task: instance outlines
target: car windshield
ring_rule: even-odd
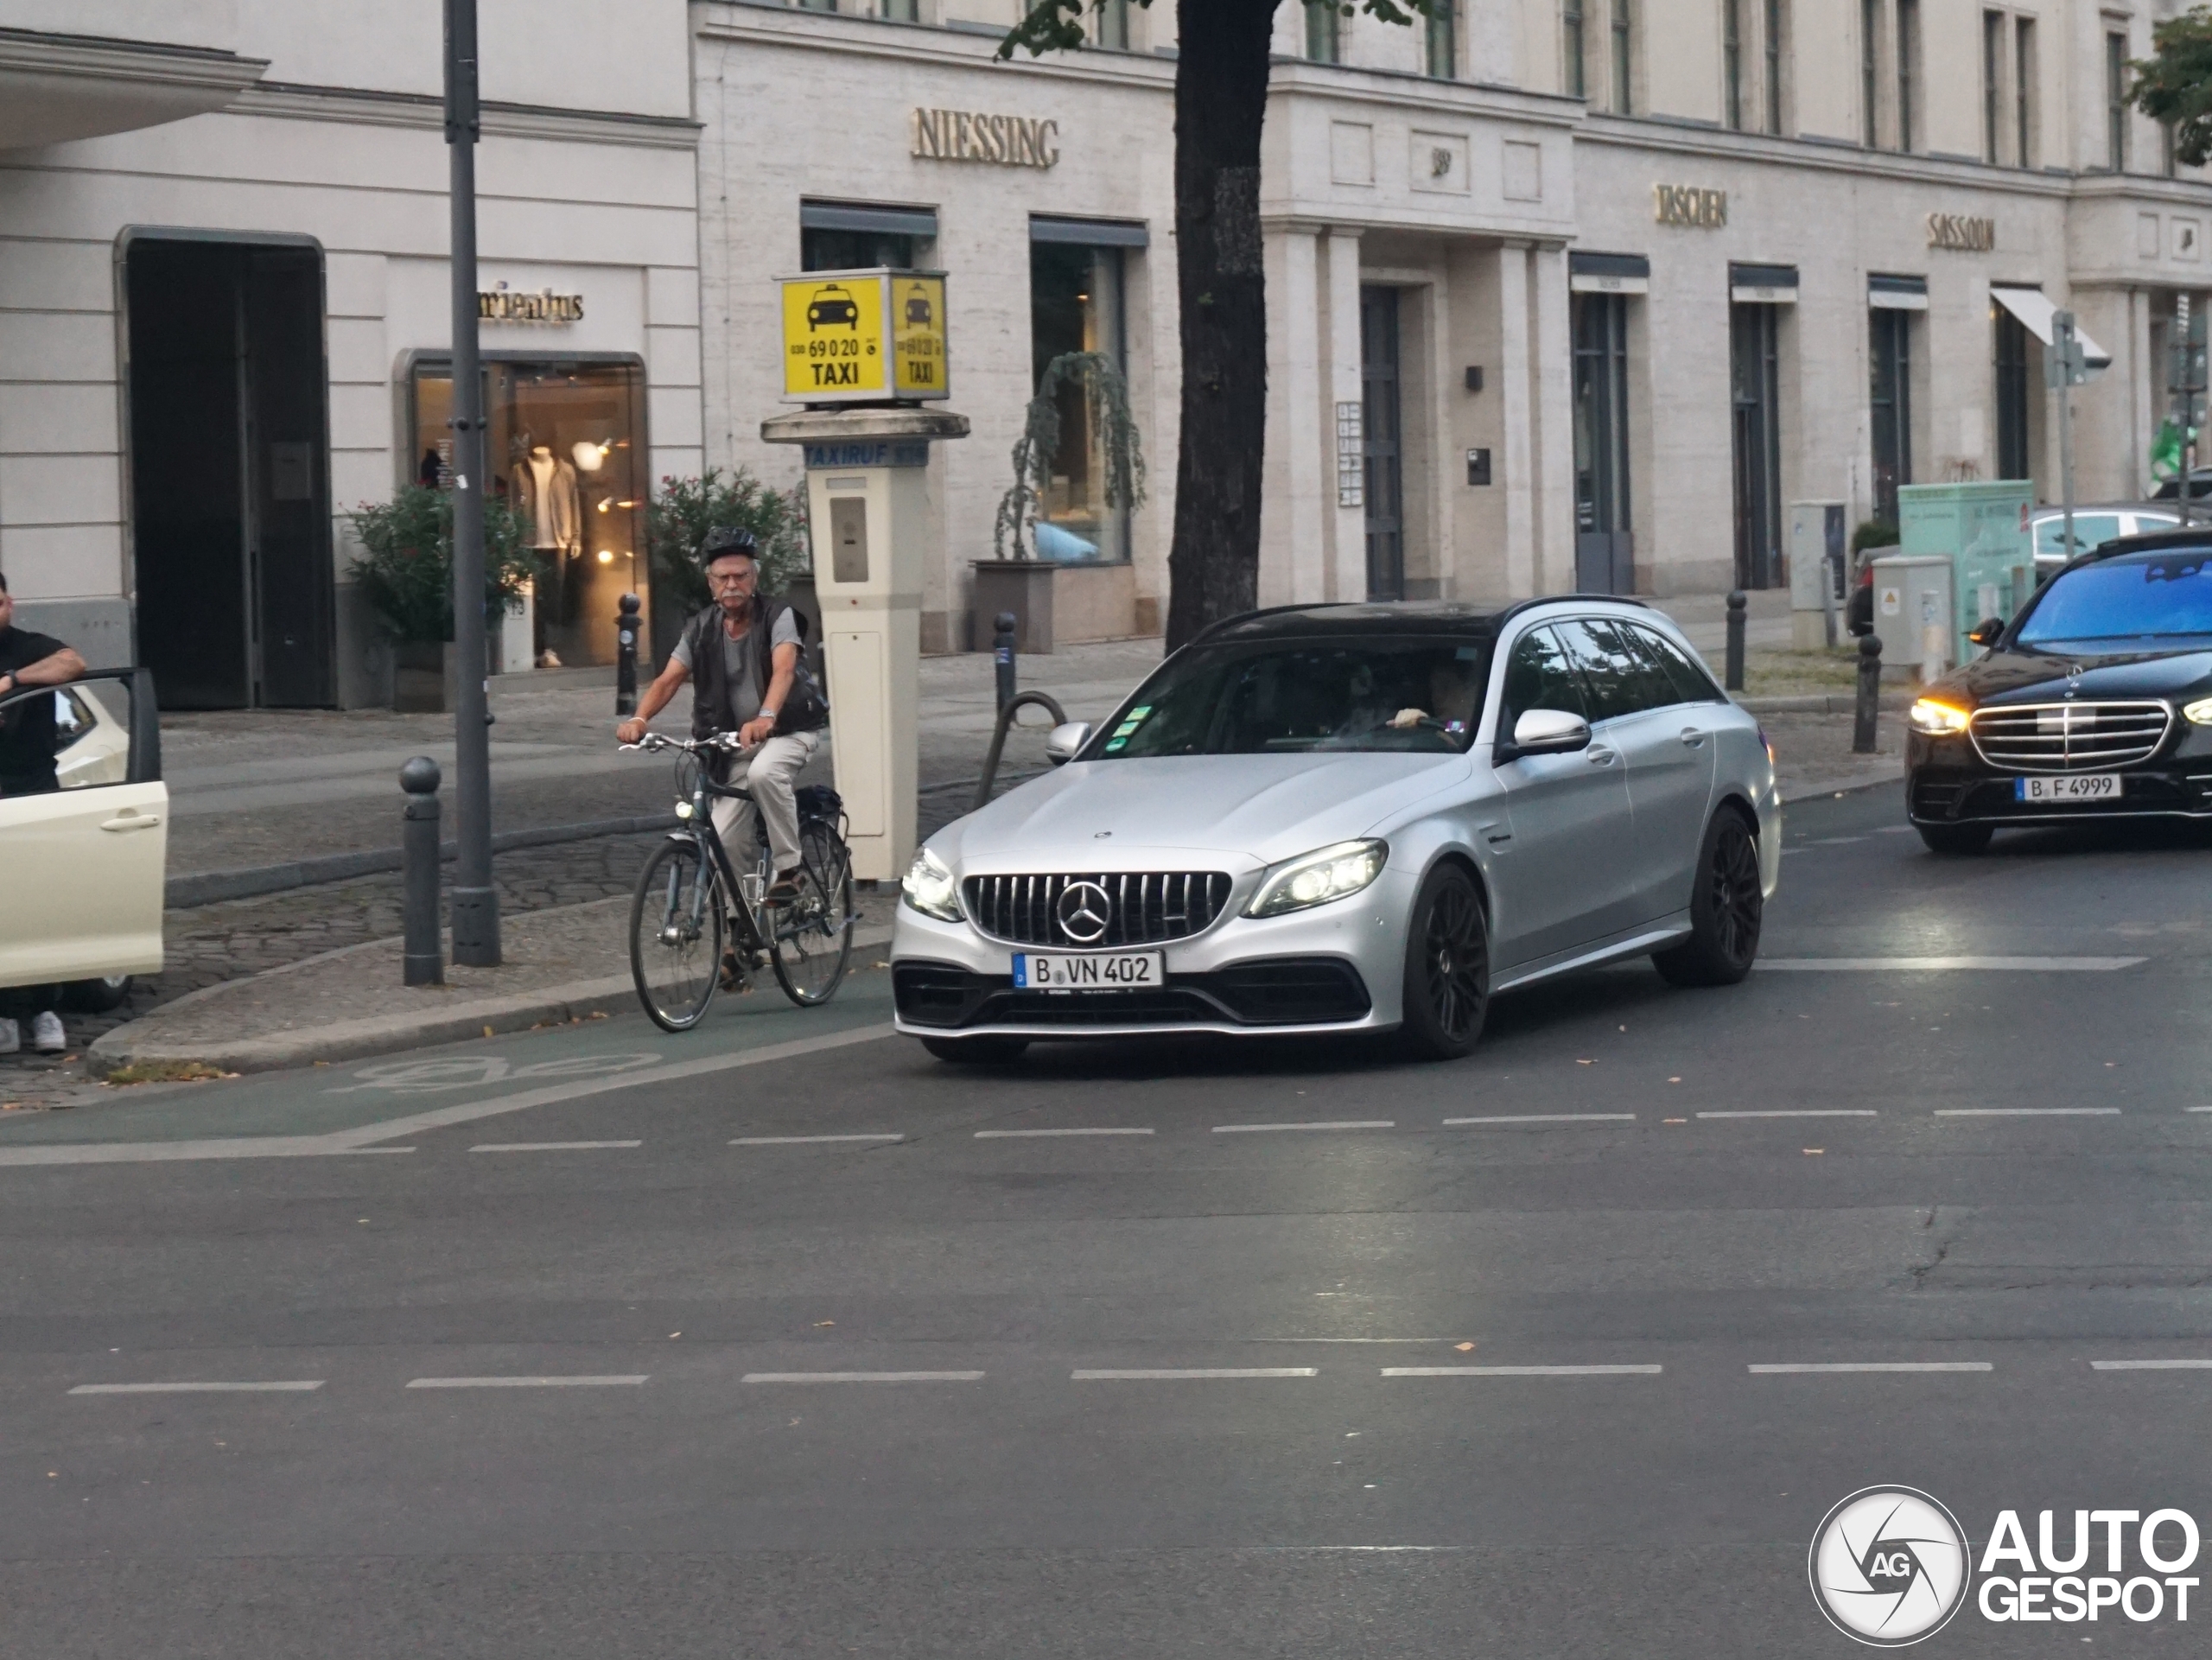
[[[2200,640],[2212,636],[2212,548],[2132,554],[2069,569],[2052,579],[2016,630],[2015,643],[2029,646],[2086,646],[2116,651],[2156,646],[2171,640]]]
[[[1177,656],[1144,684],[1092,754],[1103,759],[1322,751],[1462,752],[1467,747],[1480,716],[1491,648],[1488,641],[1362,639],[1283,641],[1205,649]]]

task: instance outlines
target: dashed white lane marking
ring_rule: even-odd
[[[985,1130],[974,1132],[974,1139],[1044,1138],[1127,1135],[1148,1136],[1156,1133],[1150,1128],[1102,1128],[1032,1129],[1003,1130]]]
[[[2150,1359],[2094,1360],[2089,1363],[2093,1370],[2101,1371],[2190,1370],[2212,1370],[2212,1358],[2153,1358]]]
[[[1747,1366],[1748,1372],[1756,1375],[1864,1373],[1937,1373],[1957,1372],[1986,1373],[1994,1370],[1991,1362],[1848,1362],[1845,1363],[1792,1363],[1756,1364]]]
[[[1302,1122],[1247,1124],[1217,1125],[1213,1127],[1213,1133],[1264,1133],[1294,1131],[1334,1131],[1392,1129],[1395,1127],[1395,1121],[1308,1121]]]
[[[740,1382],[746,1383],[797,1383],[968,1382],[981,1380],[986,1374],[981,1371],[834,1371],[815,1372],[759,1372],[744,1374]]]
[[[404,1386],[410,1390],[448,1390],[559,1387],[611,1387],[643,1385],[650,1375],[550,1375],[546,1376],[499,1376],[415,1378]]]
[[[1908,973],[1955,971],[2109,972],[2126,969],[2149,960],[2143,957],[2064,957],[1931,956],[1886,957],[1821,957],[1759,959],[1758,969],[1782,971],[1861,971]]]
[[[2212,1113],[2212,1105],[2200,1105],[2186,1108],[2185,1111],[2191,1113]]]
[[[1408,1367],[1379,1369],[1383,1377],[1541,1377],[1648,1376],[1662,1374],[1663,1368],[1658,1364],[1588,1364]]]
[[[186,1381],[118,1383],[86,1383],[73,1387],[67,1393],[73,1396],[206,1393],[308,1392],[321,1389],[324,1380],[271,1380],[268,1381]]]
[[[1754,1110],[1699,1111],[1695,1116],[1700,1119],[1819,1118],[1840,1117],[1871,1117],[1878,1116],[1878,1110]]]
[[[1445,1126],[1477,1126],[1480,1125],[1596,1122],[1633,1122],[1637,1115],[1632,1113],[1582,1113],[1577,1114],[1527,1115],[1505,1115],[1447,1118],[1440,1122]]]
[[[1078,1369],[1071,1372],[1071,1381],[1151,1381],[1303,1378],[1318,1377],[1318,1368],[1200,1368],[1197,1369]]]
[[[849,1134],[744,1137],[734,1139],[729,1144],[733,1146],[759,1146],[882,1142],[896,1142],[905,1140],[903,1135],[896,1133],[875,1133],[872,1134]]]
[[[467,1149],[472,1154],[520,1153],[635,1148],[642,1146],[641,1140],[610,1140],[474,1144]]]
[[[1937,1109],[1933,1112],[1936,1116],[2120,1116],[2122,1110],[2115,1107],[2063,1107],[2060,1108],[2013,1108]]]

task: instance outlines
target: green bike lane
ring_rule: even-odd
[[[631,1002],[604,1018],[422,1048],[367,1059],[191,1084],[118,1087],[111,1097],[64,1110],[0,1118],[0,1165],[129,1161],[186,1157],[315,1156],[390,1150],[380,1145],[413,1131],[529,1110],[530,1107],[858,1044],[888,1034],[892,1009],[890,975],[884,968],[855,968],[830,1005],[810,1009],[794,1006],[770,982],[741,996],[719,995],[699,1027],[681,1034],[661,1031]]]

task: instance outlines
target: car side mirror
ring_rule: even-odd
[[[1055,727],[1046,737],[1046,752],[1048,761],[1054,766],[1064,765],[1076,755],[1091,736],[1093,728],[1090,722],[1071,722]]]
[[[2002,636],[2005,625],[2000,618],[1986,618],[1977,625],[1967,636],[1969,643],[1985,649],[1993,648]]]
[[[1592,739],[1588,722],[1580,716],[1564,710],[1540,709],[1524,711],[1515,722],[1511,741],[1501,760],[1510,760],[1524,755],[1572,753],[1587,747]]]

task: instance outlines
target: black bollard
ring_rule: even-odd
[[[637,658],[640,601],[635,593],[626,593],[620,596],[618,622],[617,715],[626,716],[635,713],[638,701]]]
[[[1870,633],[1859,639],[1853,744],[1853,754],[1872,754],[1876,753],[1882,645],[1879,635]]]
[[[1732,590],[1726,597],[1726,669],[1725,687],[1731,691],[1742,691],[1745,682],[1745,635],[1747,599],[1744,591]]]
[[[1003,712],[1017,691],[1015,651],[1017,620],[1015,613],[1003,612],[997,614],[993,647],[996,677],[996,708]]]
[[[440,767],[432,759],[419,756],[403,765],[399,779],[405,794],[403,830],[404,983],[409,986],[442,984],[443,958],[440,918]]]

